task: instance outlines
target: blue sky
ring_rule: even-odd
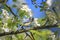
[[[39,8],[35,8],[33,4],[32,6],[31,0],[26,0],[27,4],[28,5],[31,10],[32,8],[33,15],[34,17],[39,18],[45,17],[45,16],[44,12],[40,12],[40,9]],[[13,4],[12,3],[12,0],[10,0],[6,3],[9,5]],[[37,0],[37,4],[38,3],[42,2],[42,0]],[[18,11],[14,8],[11,9],[15,11],[13,12],[17,12]]]

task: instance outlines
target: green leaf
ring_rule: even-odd
[[[41,18],[37,20],[39,21],[38,22],[41,26],[45,24],[46,20],[45,18]]]
[[[0,12],[1,15],[3,13],[1,12]]]
[[[36,2],[36,0],[31,0],[34,2]]]
[[[16,2],[18,0],[13,0],[13,2]]]
[[[22,39],[20,40],[23,40],[25,36],[24,35],[26,34],[23,33],[21,34],[14,35],[18,38],[18,40]]]
[[[41,8],[40,11],[41,11],[45,10]]]
[[[42,40],[42,37],[38,35],[34,34],[34,36],[35,40]]]
[[[2,18],[0,18],[0,21],[2,21]]]
[[[38,35],[41,35],[40,32],[39,32],[35,30],[31,30],[29,31]]]
[[[38,6],[41,8],[43,8],[43,6]]]
[[[26,14],[27,16],[27,12],[23,10],[19,10],[19,14],[20,18],[23,18]]]
[[[32,32],[34,36],[35,40],[47,40],[48,36],[52,33],[50,32],[52,31],[44,29],[42,30],[30,30],[30,32]],[[47,36],[46,37],[46,35],[47,35]]]
[[[0,27],[2,27],[3,26],[1,17],[0,19]]]
[[[38,8],[37,4],[36,6],[35,4],[35,8]]]
[[[4,26],[3,25],[1,20],[0,23],[0,27]]]
[[[6,4],[2,4],[4,5],[4,8],[6,11],[7,9],[9,13],[11,11],[9,10],[11,9],[7,8]]]
[[[41,3],[45,6],[47,6],[46,2],[43,2]]]
[[[12,5],[12,7],[18,7],[16,5]]]
[[[9,27],[13,26],[12,25],[12,20],[10,19],[7,20],[8,26]]]

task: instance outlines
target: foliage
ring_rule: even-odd
[[[42,12],[45,11],[46,13],[45,13],[46,14],[46,17],[43,18],[39,18],[37,19],[37,18],[35,18],[33,16],[30,16],[30,13],[32,15],[32,13],[31,10],[27,7],[28,8],[28,11],[25,10],[23,10],[22,6],[23,7],[23,3],[21,4],[21,7],[19,5],[12,5],[12,7],[8,6],[6,3],[10,0],[6,0],[3,2],[2,0],[0,0],[0,4],[2,4],[1,6],[3,5],[3,8],[2,9],[0,9],[1,11],[0,11],[0,36],[1,36],[1,33],[2,33],[2,37],[0,37],[1,40],[52,40],[55,39],[56,40],[57,39],[57,34],[58,34],[58,32],[56,32],[55,33],[51,31],[51,30],[49,30],[49,27],[46,27],[48,25],[48,26],[51,26],[51,25],[57,25],[58,29],[60,25],[59,25],[59,23],[58,23],[59,21],[58,21],[59,19],[58,20],[56,14],[50,10],[47,10],[48,7],[48,5],[46,4],[46,2],[42,2],[41,4],[43,5],[40,6],[40,5],[38,5],[36,2],[37,0],[31,0],[32,4],[37,8],[40,8],[40,11],[42,11]],[[16,9],[18,11],[17,14],[16,14],[13,12],[14,10],[12,10],[12,8],[18,8]],[[19,4],[16,2],[20,0],[12,0],[15,4]],[[26,23],[29,24],[29,25],[26,26],[24,24],[26,24]],[[27,6],[24,3],[25,7]],[[43,28],[43,29],[39,29],[39,28]],[[37,25],[40,24],[40,26]],[[19,33],[18,35],[17,33]],[[57,5],[57,2],[56,2]],[[59,40],[59,37],[58,40]],[[20,2],[22,2],[20,1]],[[35,28],[33,29],[33,28]],[[36,28],[38,28],[36,29]],[[59,4],[59,3],[58,3]],[[19,6],[19,7],[18,7]],[[22,8],[22,9],[21,8]],[[25,8],[26,9],[26,8]],[[43,27],[44,27],[44,28]],[[45,28],[46,27],[46,28]],[[45,28],[45,29],[44,28]],[[12,35],[13,34],[13,35]],[[7,35],[7,36],[6,36]]]

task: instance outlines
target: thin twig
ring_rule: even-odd
[[[16,18],[17,16],[7,4],[5,4],[5,5]]]

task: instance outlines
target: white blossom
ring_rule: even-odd
[[[12,5],[16,5],[18,9],[25,10],[31,18],[32,16],[32,12],[30,8],[28,6],[26,2],[26,0],[17,0],[15,3],[14,1]]]
[[[9,14],[7,10],[3,9],[2,10],[2,14],[5,18],[9,18]]]
[[[45,2],[49,5],[47,6],[51,6],[53,1],[51,0],[48,0]]]
[[[22,5],[22,6],[21,10],[25,10],[28,14],[31,18],[32,17],[32,13],[31,9],[27,6],[27,3],[26,5]]]
[[[4,27],[6,26],[7,28],[8,23],[4,22],[3,28]]]
[[[9,29],[7,28],[3,28],[5,27],[1,28],[6,32],[9,32]]]
[[[55,37],[56,37],[54,33],[55,32],[51,32],[51,34],[52,35],[48,36],[52,38],[52,40],[56,40]]]
[[[7,11],[8,10],[2,9],[2,13],[6,16],[7,15],[9,15]]]

